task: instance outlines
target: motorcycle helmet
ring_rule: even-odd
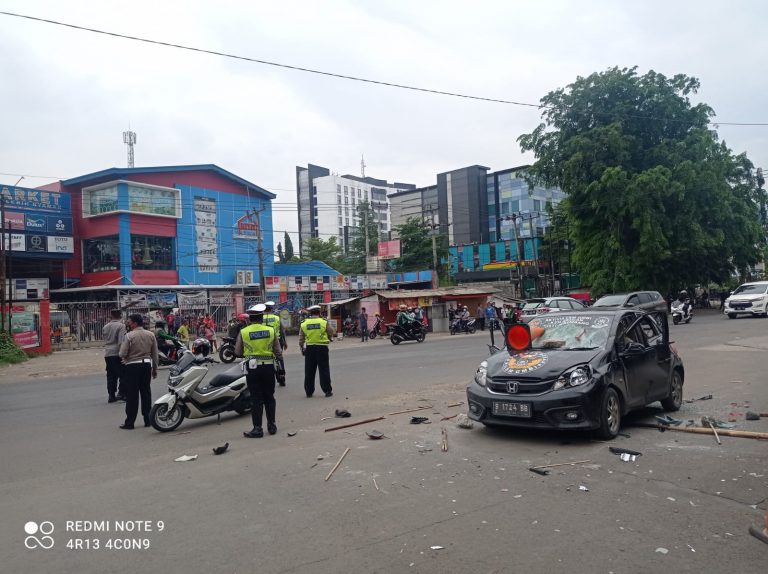
[[[192,353],[196,355],[201,355],[206,358],[211,352],[211,344],[207,339],[203,338],[198,338],[193,342],[192,347]]]
[[[240,313],[237,317],[238,320],[244,321],[248,321],[249,317],[247,313]]]
[[[687,291],[686,290],[682,290],[679,294],[679,298],[682,300],[688,297]]]

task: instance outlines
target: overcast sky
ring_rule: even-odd
[[[478,163],[496,170],[532,161],[520,151],[515,138],[540,122],[537,109],[419,93],[343,80],[108,37],[0,15],[0,106],[1,112],[0,173],[67,178],[127,163],[122,133],[129,125],[138,135],[136,166],[214,163],[278,194],[273,206],[275,232],[296,231],[294,166],[316,163],[338,172],[360,174],[360,155],[364,152],[369,176],[426,185],[434,183],[436,173]],[[768,3],[761,1],[615,1],[547,2],[418,0],[277,2],[133,0],[129,2],[0,0],[0,9],[100,29],[350,75],[455,92],[535,103],[549,91],[570,84],[576,77],[615,66],[638,66],[641,74],[650,69],[669,75],[683,73],[700,78],[702,86],[696,98],[712,106],[721,122],[768,122],[768,76],[766,72]],[[734,151],[746,151],[755,164],[768,169],[768,127],[720,127],[719,134]],[[38,186],[53,180],[28,177],[19,185]],[[0,174],[0,183],[13,184],[19,176]]]

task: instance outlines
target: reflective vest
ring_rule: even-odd
[[[281,325],[279,316],[272,314],[264,314],[263,319],[263,323],[271,327],[275,330],[275,334],[279,339],[281,330]]]
[[[243,344],[243,353],[246,358],[253,358],[261,360],[273,360],[273,342],[275,339],[275,332],[273,328],[263,324],[256,323],[248,325],[240,331]]]
[[[305,341],[307,345],[329,345],[329,339],[327,333],[327,322],[325,319],[318,317],[310,317],[302,322],[300,327],[305,336]]]

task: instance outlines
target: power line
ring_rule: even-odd
[[[286,69],[341,79],[395,88],[472,100],[540,109],[554,109],[550,106],[545,106],[540,104],[465,94],[365,78],[270,61],[224,52],[156,40],[93,28],[27,15],[4,11],[0,11],[0,15],[4,15],[103,35],[150,44],[217,56]],[[745,126],[768,126],[768,122],[730,122],[711,120],[714,125]],[[687,120],[682,120],[625,114],[627,118],[663,121],[674,123],[691,123]]]

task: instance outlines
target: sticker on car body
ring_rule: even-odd
[[[548,354],[540,352],[525,352],[510,357],[503,366],[503,370],[508,374],[519,375],[525,374],[543,367],[548,362]]]

